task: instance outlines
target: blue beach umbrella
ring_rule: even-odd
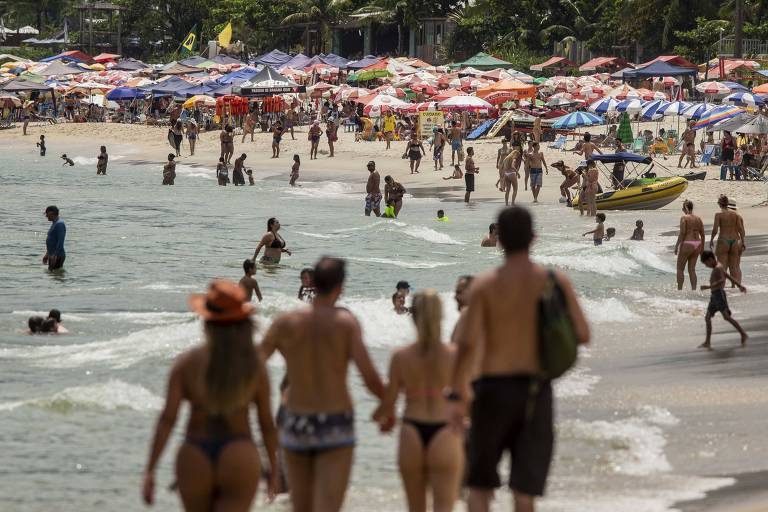
[[[759,96],[746,92],[735,92],[725,97],[722,102],[725,104],[729,104],[743,106],[756,106],[765,104],[765,99]]]
[[[128,100],[132,100],[138,98],[143,98],[146,93],[135,88],[127,87],[119,87],[112,90],[107,93],[106,98],[113,101]]]
[[[601,117],[588,112],[583,112],[579,111],[568,114],[557,119],[552,126],[556,129],[567,129],[585,126],[590,126],[604,124],[604,119]]]
[[[644,104],[642,100],[636,99],[626,99],[618,103],[616,107],[616,111],[623,112],[637,113],[641,110]]]
[[[657,112],[662,114],[665,116],[681,115],[683,111],[684,111],[692,105],[686,102],[680,101],[676,101],[674,102],[668,103],[657,110]]]
[[[599,114],[604,114],[607,112],[615,111],[617,106],[619,102],[613,98],[609,97],[607,98],[603,98],[592,103],[588,108],[589,111]]]
[[[705,102],[703,103],[695,103],[680,113],[687,118],[696,120],[701,118],[706,112],[717,106]]]
[[[721,83],[725,85],[733,91],[736,92],[748,92],[749,88],[739,83],[731,81],[722,81]]]
[[[650,101],[644,105],[641,111],[641,118],[648,120],[656,120],[662,117],[662,112],[658,112],[660,108],[669,104],[666,100],[656,100]]]

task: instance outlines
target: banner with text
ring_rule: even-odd
[[[444,113],[440,111],[427,111],[425,112],[419,112],[418,123],[418,132],[423,140],[424,139],[431,137],[433,132],[434,127],[444,127]]]

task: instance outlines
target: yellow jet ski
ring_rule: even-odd
[[[596,204],[598,210],[649,210],[661,208],[676,200],[686,189],[689,181],[682,177],[665,178],[657,177],[655,178],[641,178],[630,181],[624,189],[606,192],[597,195]],[[573,208],[579,208],[579,196],[573,198]]]

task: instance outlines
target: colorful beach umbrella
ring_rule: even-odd
[[[688,108],[681,112],[682,116],[690,119],[697,120],[699,119],[710,110],[717,107],[715,105],[709,104],[705,102],[703,103],[694,103]]]
[[[212,107],[216,107],[216,99],[210,96],[204,95],[196,95],[189,98],[183,103],[182,108],[192,108],[196,106]]]
[[[570,129],[585,126],[590,126],[604,124],[604,119],[600,116],[587,112],[583,112],[579,111],[568,114],[557,119],[552,126],[556,129]]]
[[[131,100],[144,97],[146,93],[135,88],[129,87],[118,87],[107,93],[106,98],[112,101]]]
[[[692,105],[686,102],[680,101],[676,101],[674,102],[668,103],[658,109],[658,112],[663,114],[665,116],[681,115],[683,111],[690,107]]]
[[[694,129],[706,128],[726,119],[729,119],[739,115],[745,111],[741,108],[727,105],[717,107],[705,113],[694,126]]]
[[[762,105],[766,102],[762,97],[746,92],[736,92],[728,95],[721,101],[725,104],[729,104],[741,106],[755,106]]]

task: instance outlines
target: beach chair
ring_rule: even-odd
[[[553,149],[564,150],[567,139],[568,138],[564,135],[560,135],[552,144],[548,145],[548,149]]]
[[[715,149],[715,145],[709,144],[705,146],[704,153],[701,154],[698,162],[697,163],[701,165],[711,165],[713,155]]]
[[[636,137],[633,142],[631,149],[631,152],[637,154],[642,154],[644,151],[644,141],[643,137]]]

